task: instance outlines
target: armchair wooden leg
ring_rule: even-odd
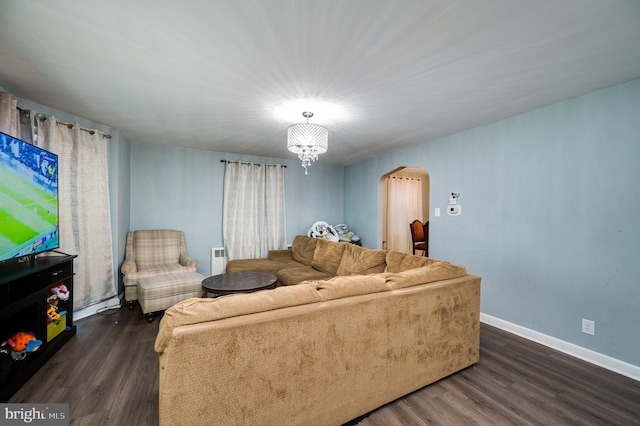
[[[133,310],[135,305],[135,301],[127,301],[127,303],[129,310]]]
[[[148,323],[150,323],[154,321],[154,317],[153,313],[146,313],[148,314],[144,314],[144,316],[146,319]]]

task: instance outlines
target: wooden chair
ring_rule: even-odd
[[[423,224],[420,220],[415,220],[410,223],[410,229],[412,240],[412,254],[416,255],[415,254],[416,250],[422,250],[424,256],[428,256],[428,237],[429,223],[428,221]]]

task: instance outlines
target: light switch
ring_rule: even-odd
[[[435,209],[434,213],[435,217],[440,217],[440,208],[435,208]]]

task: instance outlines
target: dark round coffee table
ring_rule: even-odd
[[[214,297],[228,294],[241,293],[248,293],[266,289],[271,289],[277,287],[277,278],[275,275],[261,272],[231,272],[223,274],[217,275],[207,278],[202,281],[202,288]]]

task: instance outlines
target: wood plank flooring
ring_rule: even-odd
[[[480,363],[395,401],[349,423],[357,426],[427,425],[640,425],[640,383],[484,324],[481,328],[481,358]],[[138,426],[158,424],[158,362],[153,347],[159,320],[147,324],[138,306],[132,312],[127,307],[77,321],[77,334],[26,384],[8,402],[56,403],[60,402],[70,403],[71,425],[99,425]]]

